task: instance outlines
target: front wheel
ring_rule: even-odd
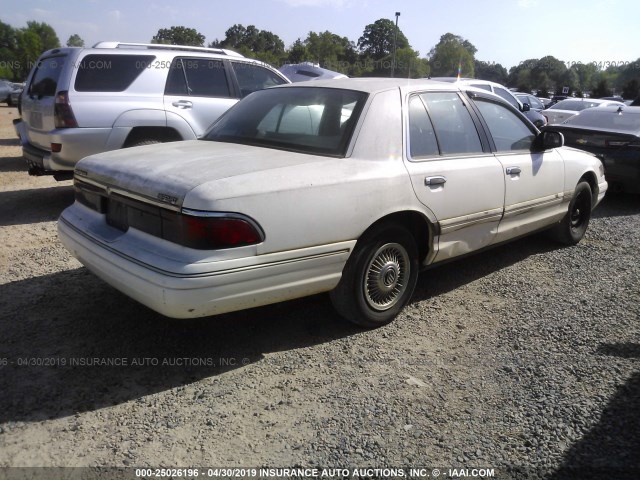
[[[592,194],[590,186],[587,182],[579,182],[576,188],[567,213],[563,219],[551,230],[552,236],[558,241],[567,245],[574,245],[580,242],[586,232],[591,217],[592,203]]]
[[[405,228],[397,226],[385,226],[374,231],[361,239],[348,261],[339,284],[330,294],[333,305],[341,316],[358,325],[369,328],[379,327],[391,322],[408,302],[416,285],[418,270],[418,255],[415,239]]]

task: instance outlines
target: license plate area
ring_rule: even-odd
[[[109,198],[107,202],[106,217],[107,224],[121,231],[126,232],[129,227],[127,206],[125,203],[121,202],[114,198]]]

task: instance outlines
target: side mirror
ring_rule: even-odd
[[[543,131],[537,135],[532,145],[532,150],[538,152],[544,151],[564,146],[564,137],[561,132],[553,131]]]
[[[524,112],[530,111],[531,108],[529,103],[523,103],[522,110]]]

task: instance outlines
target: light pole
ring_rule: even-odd
[[[399,12],[395,12],[395,31],[394,35],[393,52],[393,54],[391,76],[393,78],[395,73],[396,53],[397,45],[398,23],[398,17],[399,17],[401,13]]]

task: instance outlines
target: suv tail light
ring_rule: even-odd
[[[73,128],[78,127],[78,125],[72,110],[69,100],[68,91],[61,91],[56,95],[54,108],[55,122],[55,128]]]

